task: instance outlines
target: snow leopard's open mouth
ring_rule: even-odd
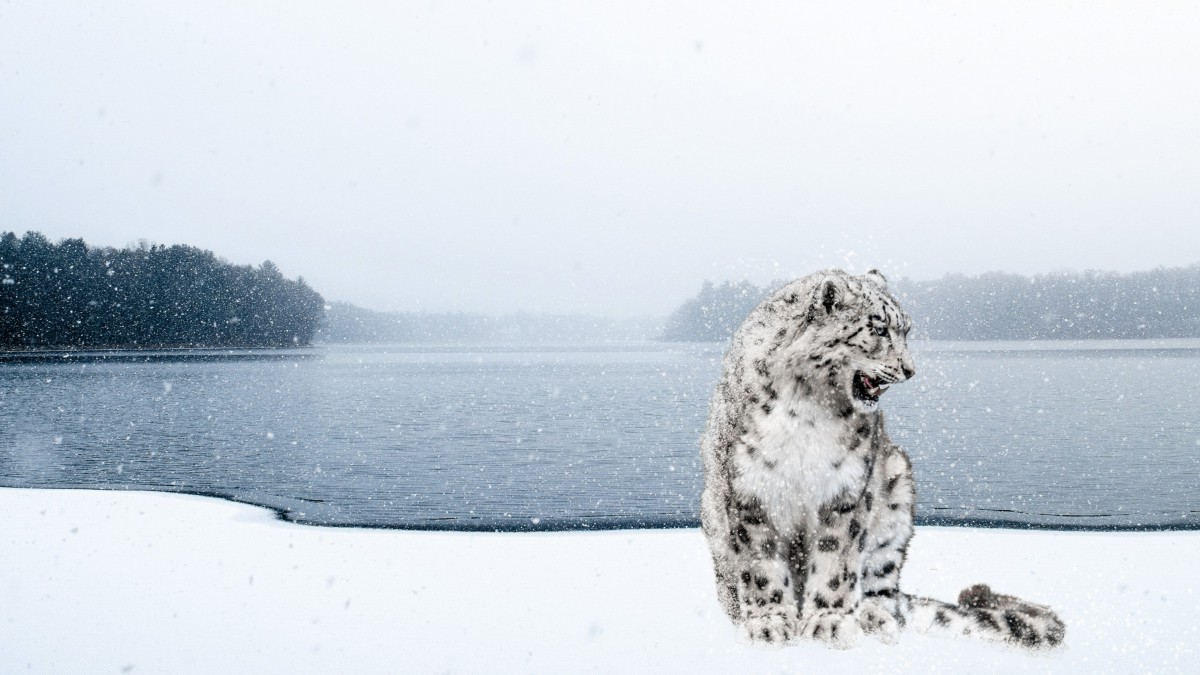
[[[878,403],[880,396],[885,393],[888,387],[865,373],[857,370],[852,385],[852,393],[855,398],[860,401],[873,404]]]

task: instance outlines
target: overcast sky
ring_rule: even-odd
[[[747,279],[762,283],[833,265],[928,280],[952,272],[1146,269],[1200,262],[1200,5],[1138,2],[760,3],[280,2],[55,2],[0,3],[0,230],[30,231],[118,246],[141,240],[200,245],[235,263],[276,262],[287,276],[302,275],[327,298],[382,309],[584,312],[624,316],[664,314],[697,291],[702,280]]]

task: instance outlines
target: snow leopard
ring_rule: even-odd
[[[888,438],[878,401],[888,387],[913,378],[916,369],[906,342],[912,323],[888,288],[887,281],[877,269],[858,276],[827,269],[784,285],[755,308],[735,332],[724,358],[701,442],[704,473],[700,523],[711,548],[719,600],[728,615],[750,641],[783,644],[812,639],[841,649],[855,645],[865,633],[886,643],[896,642],[900,628],[971,636],[1033,648],[1054,647],[1064,639],[1065,625],[1050,608],[998,593],[982,583],[963,590],[955,604],[904,594],[899,587],[900,574],[914,530],[915,488],[910,458]]]

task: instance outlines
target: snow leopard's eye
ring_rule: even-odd
[[[886,325],[878,324],[873,326],[872,330],[877,336],[884,337],[888,335],[889,331]]]

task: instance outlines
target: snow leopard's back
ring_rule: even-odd
[[[787,335],[780,336],[773,326],[787,321],[804,322],[819,276],[811,275],[792,282],[778,289],[756,306],[735,331],[722,361],[721,374],[710,402],[709,413],[701,439],[701,452],[705,486],[701,498],[701,525],[709,540],[717,576],[719,598],[724,609],[734,620],[738,620],[736,589],[728,534],[731,530],[729,520],[732,481],[730,452],[744,432],[748,408],[759,401],[755,392],[762,388],[762,383],[752,384],[746,379],[763,376],[755,370],[755,362],[768,352],[774,353]]]

